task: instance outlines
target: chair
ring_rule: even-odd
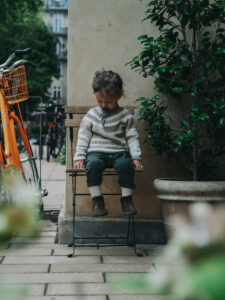
[[[74,130],[78,131],[82,118],[80,116],[86,114],[91,107],[89,106],[65,106],[65,113],[70,117],[65,120],[65,125],[69,138],[71,150],[71,168],[66,169],[66,173],[68,173],[72,178],[72,187],[73,199],[72,203],[73,207],[73,233],[72,242],[67,246],[73,247],[73,252],[67,256],[69,257],[73,257],[75,253],[76,246],[113,246],[133,246],[135,254],[138,256],[143,256],[142,254],[137,252],[136,248],[135,225],[134,216],[129,216],[127,224],[127,234],[124,236],[112,236],[108,235],[99,237],[81,236],[77,237],[75,234],[76,218],[76,197],[89,195],[89,193],[77,193],[77,177],[86,176],[85,169],[73,169],[73,159],[74,151],[73,146],[74,134]],[[76,243],[76,240],[110,240],[113,242],[110,244],[102,244],[97,241],[95,245],[80,244]],[[118,174],[115,169],[106,168],[102,175],[105,176],[114,176]],[[112,196],[121,195],[121,193],[103,193],[103,195],[108,195]],[[133,107],[128,106],[129,111],[132,113],[134,112]],[[126,241],[123,243],[116,243],[116,240],[121,240],[121,239]],[[140,170],[134,170],[140,172]]]

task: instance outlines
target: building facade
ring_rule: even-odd
[[[60,60],[59,69],[60,79],[53,78],[51,86],[49,90],[50,97],[56,100],[58,104],[67,104],[67,45],[68,23],[68,0],[45,0],[43,7],[44,12],[43,13],[43,18],[48,28],[52,30],[57,36],[58,40],[56,47],[56,52]]]

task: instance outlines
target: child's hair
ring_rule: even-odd
[[[102,70],[104,71],[97,71],[95,74],[93,81],[92,86],[94,93],[99,92],[107,95],[110,97],[118,97],[120,98],[123,94],[123,82],[119,74],[116,73],[110,70],[108,71]]]

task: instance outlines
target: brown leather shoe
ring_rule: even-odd
[[[121,201],[123,213],[124,216],[129,216],[136,215],[137,213],[136,209],[134,207],[132,200],[132,196],[128,196],[124,197],[121,197]]]
[[[98,217],[106,215],[107,213],[106,208],[105,210],[104,200],[103,196],[96,196],[98,197],[94,197],[92,198],[93,204],[93,215],[94,217]]]

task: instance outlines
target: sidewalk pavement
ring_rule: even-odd
[[[138,245],[137,249],[143,253],[144,257],[137,257],[132,248],[122,246],[118,247],[100,247],[99,249],[91,247],[84,247],[76,248],[75,256],[71,258],[66,257],[73,251],[67,245],[54,243],[57,228],[56,224],[48,220],[42,220],[41,223],[42,228],[40,237],[31,241],[25,246],[23,238],[19,237],[15,239],[4,248],[0,250],[0,285],[9,285],[11,289],[19,284],[28,288],[28,296],[25,300],[138,300],[161,300],[160,296],[146,295],[146,291],[136,292],[135,290],[125,287],[121,290],[112,289],[110,281],[120,278],[133,278],[138,275],[142,276],[146,276],[148,272],[156,272],[160,265],[160,256],[156,250],[163,247],[151,245]],[[48,163],[44,160],[42,166],[43,170],[42,181],[49,191],[49,196],[45,198],[44,205],[46,209],[59,209],[62,204],[64,194],[65,180],[64,172],[66,168],[54,162]]]

